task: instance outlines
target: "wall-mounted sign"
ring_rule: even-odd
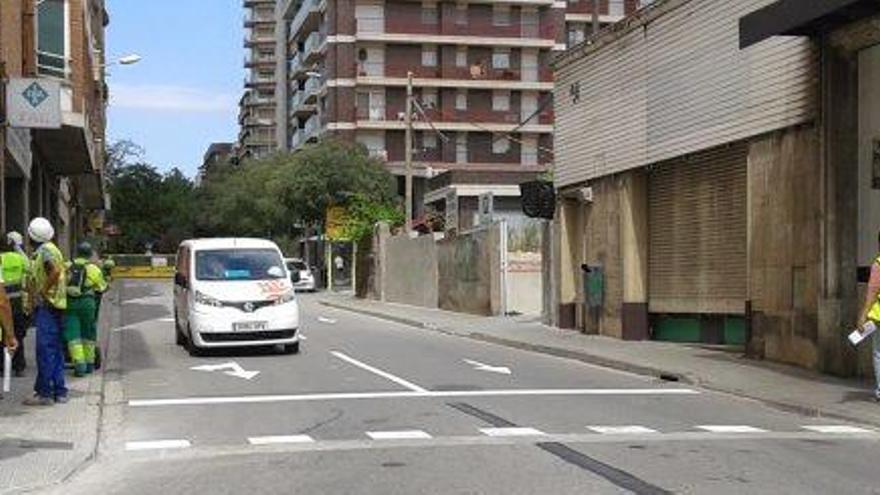
[[[58,129],[62,127],[61,88],[60,82],[46,79],[22,78],[10,79],[6,87],[7,116],[10,128],[33,128]]]

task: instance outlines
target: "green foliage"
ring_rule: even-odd
[[[347,205],[347,216],[343,231],[345,237],[355,242],[361,242],[372,234],[375,224],[379,222],[385,222],[394,227],[402,225],[405,220],[405,214],[397,204],[389,201],[376,201],[363,194],[357,193]]]

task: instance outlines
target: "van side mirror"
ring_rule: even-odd
[[[185,289],[187,288],[187,281],[183,274],[179,273],[175,273],[174,280],[175,285]]]

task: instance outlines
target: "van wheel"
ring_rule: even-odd
[[[176,345],[180,346],[184,346],[186,344],[186,340],[184,336],[181,331],[178,319],[175,312],[174,322],[175,334],[175,341]]]
[[[203,355],[203,350],[195,344],[190,330],[189,334],[185,340],[185,346],[188,353],[191,357],[199,357]]]

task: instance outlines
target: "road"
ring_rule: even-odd
[[[616,493],[880,493],[880,434],[870,428],[782,412],[752,401],[549,356],[463,339],[323,307],[312,294],[302,296],[304,344],[300,355],[238,351],[193,358],[174,344],[169,283],[120,280],[118,326],[111,331],[100,452],[97,460],[55,491],[66,494],[301,493],[439,494]]]

